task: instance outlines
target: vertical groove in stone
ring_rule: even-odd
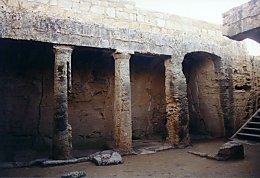
[[[54,107],[53,138],[53,142],[52,155],[53,159],[69,159],[70,157],[72,146],[72,137],[71,133],[72,131],[71,127],[68,122],[68,78],[72,78],[68,75],[68,71],[69,66],[68,66],[71,62],[71,56],[73,48],[69,46],[58,45],[54,45],[55,56],[54,73]]]
[[[114,107],[114,134],[115,146],[120,150],[124,152],[131,152],[132,148],[132,132],[131,109],[131,94],[130,71],[130,63],[129,65],[131,55],[130,54],[120,53],[114,53],[113,56],[115,60],[115,84]]]
[[[71,74],[71,60],[69,61],[67,61],[67,74],[68,88],[68,94],[70,94],[72,89],[72,85]]]

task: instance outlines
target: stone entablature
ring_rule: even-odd
[[[42,15],[58,18],[69,19],[76,19],[77,21],[95,23],[113,27],[116,28],[126,28],[135,29],[148,32],[169,34],[173,34],[177,31],[188,33],[195,33],[211,35],[217,35],[221,36],[221,26],[219,25],[209,23],[204,21],[194,20],[190,18],[182,17],[176,15],[164,13],[137,8],[134,2],[127,0],[110,0],[106,1],[102,0],[8,0],[10,1],[0,0],[0,6],[3,10],[8,7],[15,7],[19,9],[26,9],[32,12],[41,12]]]
[[[246,38],[250,38],[260,42],[260,36],[259,38],[260,30],[259,24],[260,20],[260,1],[258,0],[252,0],[240,6],[234,8],[228,11],[223,14],[223,35],[224,35],[233,39],[238,40],[242,40]]]

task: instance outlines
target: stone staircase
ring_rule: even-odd
[[[243,141],[256,142],[260,143],[260,109],[258,109],[252,117],[231,137],[231,140],[239,140]]]

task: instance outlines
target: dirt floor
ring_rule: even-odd
[[[87,177],[159,177],[157,178],[166,177],[260,177],[260,144],[256,145],[244,145],[245,151],[245,159],[236,161],[220,161],[210,160],[192,155],[186,152],[189,150],[211,153],[215,153],[224,142],[223,140],[211,140],[209,141],[201,141],[193,143],[193,147],[184,149],[174,149],[158,152],[154,154],[141,155],[123,156],[124,164],[120,165],[101,167],[99,167],[89,162],[70,165],[45,168],[36,167],[28,168],[4,169],[0,170],[0,177],[58,177],[66,173],[74,171],[84,171],[87,173]]]

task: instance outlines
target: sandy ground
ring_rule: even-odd
[[[180,149],[175,149],[159,152],[155,154],[124,156],[124,164],[120,165],[101,167],[99,167],[89,162],[70,165],[45,168],[36,167],[30,168],[2,169],[0,172],[0,177],[58,177],[66,173],[74,171],[84,171],[87,173],[87,177],[159,177],[157,178],[166,177],[260,177],[260,145],[244,145],[245,151],[245,159],[243,160],[222,162],[220,161],[210,160],[192,155],[186,152],[190,150],[212,153],[215,153],[224,142],[223,140],[213,140],[209,141],[202,141],[194,143],[192,148]]]

